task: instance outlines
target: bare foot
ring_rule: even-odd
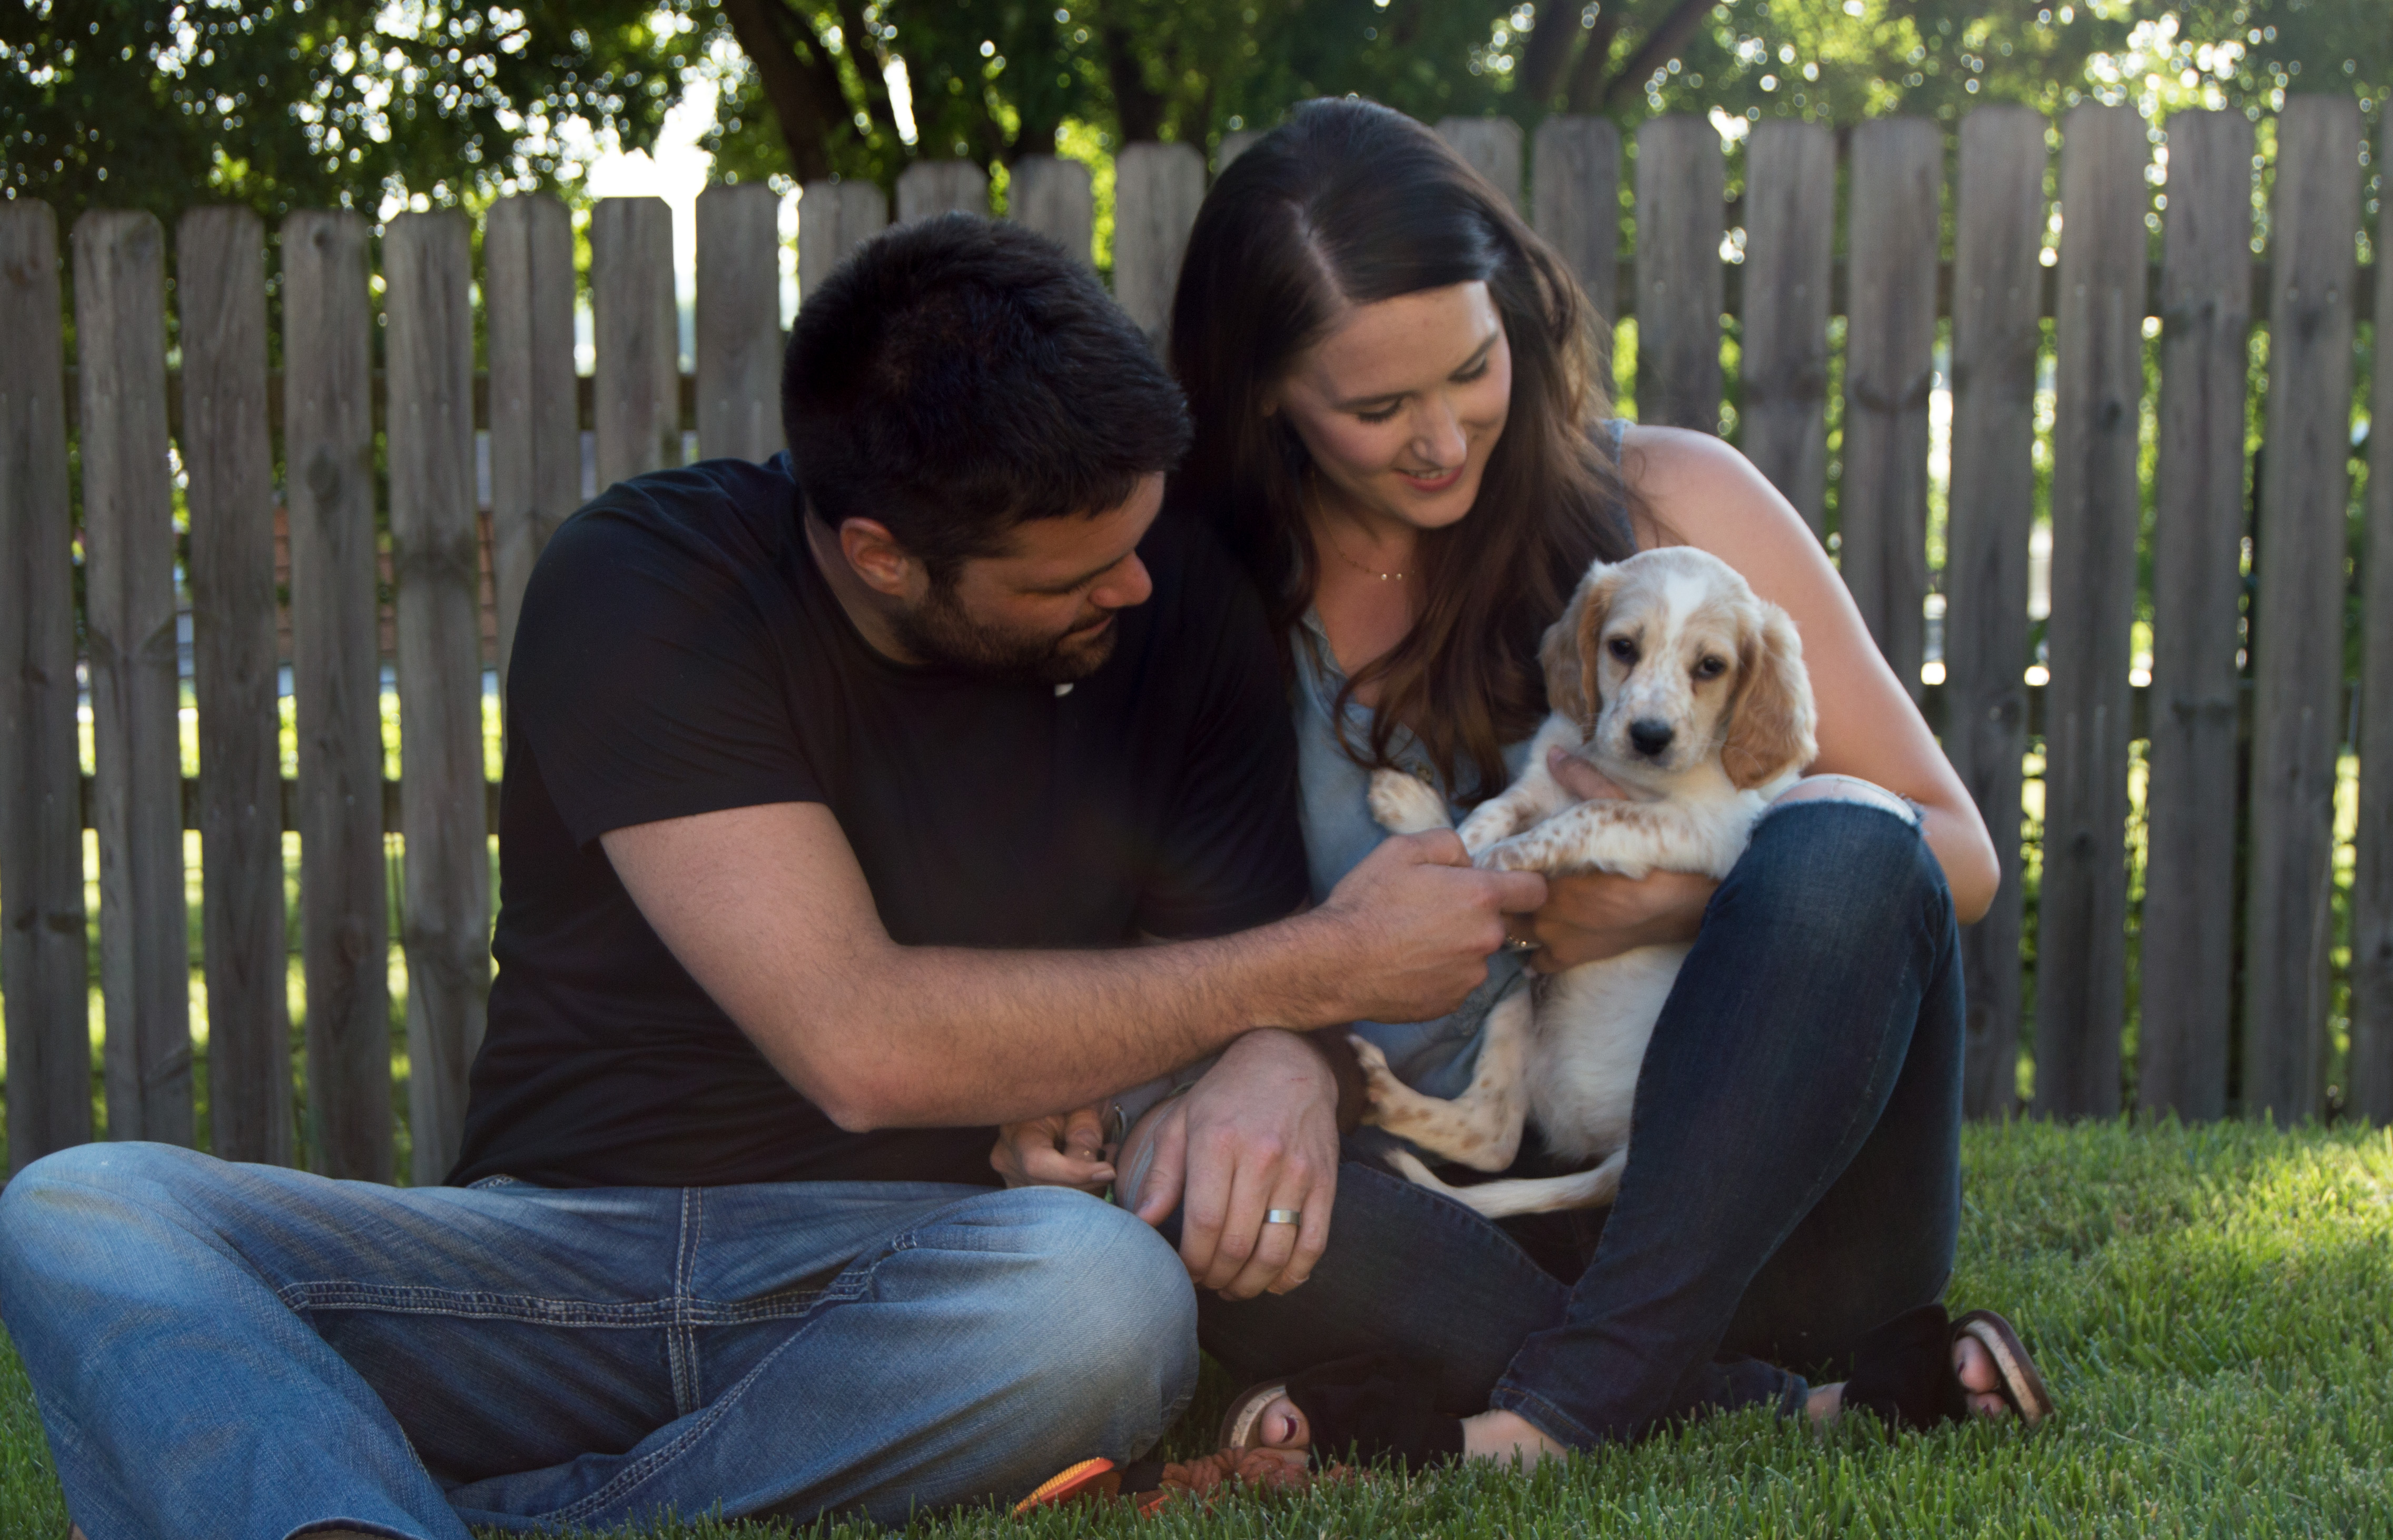
[[[1492,1410],[1463,1419],[1465,1457],[1509,1464],[1517,1460],[1523,1469],[1533,1468],[1540,1459],[1567,1454],[1567,1448],[1509,1410]],[[1266,1405],[1258,1422],[1261,1447],[1283,1451],[1301,1451],[1309,1448],[1310,1428],[1304,1414],[1285,1395]]]
[[[2001,1374],[1987,1348],[1973,1337],[1962,1336],[1953,1343],[1953,1364],[1966,1393],[1972,1416],[2003,1417],[2012,1416],[2010,1404],[2001,1392]],[[1805,1409],[1815,1424],[1824,1425],[1834,1421],[1842,1410],[1842,1382],[1811,1390]]]
[[[1309,1448],[1310,1439],[1309,1424],[1303,1414],[1288,1397],[1283,1395],[1271,1402],[1260,1416],[1257,1426],[1259,1446],[1269,1449],[1301,1451]]]

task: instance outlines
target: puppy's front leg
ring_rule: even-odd
[[[1608,799],[1578,803],[1479,855],[1476,864],[1489,869],[1538,871],[1552,874],[1602,870],[1640,879],[1657,868],[1672,868],[1684,863],[1689,853],[1704,850],[1703,832],[1682,808],[1668,803],[1642,803]]]
[[[1528,751],[1528,767],[1506,791],[1475,808],[1457,828],[1467,850],[1475,858],[1490,846],[1549,817],[1573,803],[1573,795],[1557,781],[1547,766],[1548,751],[1554,747],[1573,748],[1580,741],[1577,729],[1565,719],[1554,718],[1535,737]]]
[[[1503,999],[1490,1011],[1471,1087],[1451,1102],[1426,1096],[1394,1077],[1379,1048],[1358,1036],[1351,1038],[1366,1076],[1370,1105],[1366,1120],[1432,1153],[1480,1170],[1500,1170],[1510,1165],[1518,1151],[1527,1113],[1523,1070],[1534,1023],[1534,1004],[1524,989]]]
[[[1393,833],[1412,834],[1452,827],[1446,805],[1435,790],[1419,777],[1393,769],[1382,768],[1373,772],[1366,803],[1377,823]]]

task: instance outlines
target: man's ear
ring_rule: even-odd
[[[1743,790],[1764,785],[1790,771],[1798,771],[1817,757],[1815,708],[1797,630],[1787,614],[1775,605],[1755,599],[1739,647],[1740,686],[1722,749],[1722,767],[1733,785]]]
[[[883,525],[874,520],[853,516],[843,521],[838,529],[838,542],[844,559],[861,581],[876,592],[897,599],[909,599],[920,565]]]
[[[1580,725],[1583,738],[1591,736],[1601,702],[1593,647],[1601,633],[1605,611],[1618,585],[1613,564],[1596,563],[1582,579],[1561,616],[1543,634],[1539,656],[1544,671],[1549,711],[1564,713]]]

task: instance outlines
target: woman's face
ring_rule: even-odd
[[[1472,506],[1488,457],[1508,419],[1511,380],[1509,346],[1498,312],[1483,281],[1356,306],[1322,340],[1301,354],[1268,407],[1287,414],[1332,495],[1365,518],[1391,518],[1423,530],[1458,521]]]

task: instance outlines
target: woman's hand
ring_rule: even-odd
[[[1552,972],[1616,956],[1644,946],[1693,941],[1718,881],[1700,875],[1657,871],[1637,880],[1604,872],[1550,877],[1548,902],[1532,915],[1511,921],[1515,933],[1539,944],[1528,962],[1536,972]],[[1625,793],[1587,762],[1558,748],[1550,752],[1548,766],[1563,788],[1582,800],[1622,797]]]
[[[1102,1111],[1094,1105],[1066,1113],[1053,1114],[1001,1127],[989,1161],[1009,1188],[1035,1185],[1062,1185],[1101,1195],[1116,1175],[1104,1146]]]

